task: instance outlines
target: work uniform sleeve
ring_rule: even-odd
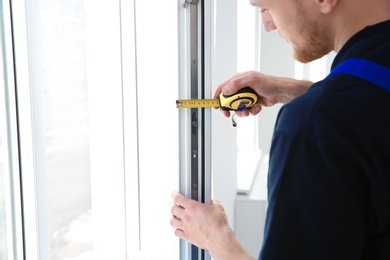
[[[368,199],[368,191],[364,177],[358,166],[352,162],[353,148],[348,146],[342,138],[332,134],[332,129],[324,124],[317,124],[315,129],[308,127],[303,128],[297,127],[290,128],[288,123],[276,127],[274,134],[271,152],[268,184],[269,204],[266,221],[263,246],[259,259],[270,260],[300,260],[327,259],[337,260],[360,259],[364,242]]]

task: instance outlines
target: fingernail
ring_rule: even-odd
[[[230,92],[230,87],[226,87],[222,89],[222,93],[225,95],[228,95]]]
[[[254,113],[259,113],[261,109],[261,106],[260,105],[256,105],[253,107]]]

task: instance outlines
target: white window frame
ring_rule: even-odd
[[[138,134],[137,92],[136,57],[136,44],[135,39],[136,35],[135,12],[135,0],[121,0],[120,4],[121,16],[121,33],[122,69],[123,99],[127,101],[123,103],[124,123],[124,129],[126,136],[124,139],[124,148],[125,152],[124,157],[125,164],[126,208],[126,234],[127,256],[131,259],[137,259],[141,250],[140,239],[139,197],[139,180],[138,153],[139,149]],[[132,191],[131,193],[126,190]]]
[[[1,105],[0,111],[3,122],[0,123],[1,138],[0,155],[0,161],[3,172],[4,190],[0,191],[4,194],[5,206],[5,222],[6,230],[2,230],[6,235],[7,259],[19,259],[23,258],[23,236],[22,213],[21,188],[20,184],[19,165],[18,131],[17,124],[16,99],[14,73],[14,66],[11,23],[11,18],[10,5],[9,1],[2,1],[1,19],[2,25],[2,51],[3,53],[0,68],[0,80],[2,87],[0,95]]]
[[[100,1],[90,1],[94,3],[86,2],[88,22],[103,23],[111,28],[104,27],[107,35],[113,36],[105,46],[99,46],[99,40],[89,49],[91,53],[99,51],[96,47],[105,47],[112,52],[106,53],[109,65],[116,65],[103,73],[98,73],[106,68],[99,67],[100,62],[89,68],[90,75],[96,75],[89,78],[89,83],[98,82],[97,86],[108,85],[112,87],[110,92],[101,93],[99,87],[93,90],[90,98],[91,105],[96,113],[92,115],[92,123],[95,128],[91,137],[91,160],[97,162],[91,166],[92,194],[94,198],[94,222],[95,227],[94,242],[95,254],[100,257],[104,256],[122,259],[126,256],[125,224],[125,205],[123,159],[122,90],[120,40],[119,2],[110,4]],[[39,2],[32,3],[21,1],[13,1],[12,6],[13,25],[16,71],[16,83],[18,91],[18,104],[21,177],[22,184],[24,224],[24,254],[26,259],[50,259],[50,242],[48,222],[46,172],[44,130],[44,102],[42,85],[40,81],[39,62],[40,57],[39,36]],[[104,95],[107,109],[99,117],[95,122],[93,116],[102,111],[97,109],[102,107],[98,101],[99,95]],[[117,139],[102,143],[101,134],[107,134],[106,130],[111,131],[112,136]],[[96,27],[90,29],[87,39],[94,41],[97,34]],[[104,12],[109,19],[103,21],[95,15]],[[112,123],[107,127],[102,127],[101,120]],[[99,148],[103,146],[110,151],[103,154]],[[102,189],[102,184],[106,179],[110,179]],[[100,160],[101,156],[105,156],[105,160]],[[103,197],[101,190],[105,191]]]
[[[85,0],[88,61],[87,67],[88,75],[91,135],[90,140],[91,150],[92,208],[94,231],[94,247],[96,255],[100,257],[120,259],[126,256],[132,259],[143,258],[155,258],[162,253],[171,260],[179,257],[179,239],[174,236],[169,223],[170,216],[168,204],[171,192],[178,189],[178,153],[164,153],[164,147],[179,147],[178,130],[174,128],[178,121],[178,113],[173,103],[178,96],[178,36],[177,3],[158,3],[156,9],[150,9],[150,4],[144,1],[124,0],[116,2],[105,0],[96,1]],[[38,66],[32,66],[40,61],[39,34],[35,30],[39,30],[39,1],[33,3],[18,1],[13,4],[16,73],[19,107],[21,158],[20,162],[23,182],[25,238],[25,256],[29,259],[50,259],[50,249],[45,178],[44,112],[43,93]],[[159,26],[168,30],[167,32],[153,30],[160,36],[170,37],[171,41],[158,45],[146,38],[142,37],[150,33],[150,16],[145,14],[149,14],[160,21]],[[150,139],[149,132],[150,118],[154,118],[164,130],[164,139],[156,133]],[[172,107],[164,103],[167,109],[156,117],[147,115],[155,115],[157,105],[163,100],[171,100]],[[155,165],[161,165],[162,172],[153,170]],[[164,216],[157,219],[152,210],[157,210],[159,217]],[[160,65],[170,62],[171,66],[165,67]],[[151,78],[150,71],[159,77]],[[165,50],[162,54],[158,52],[158,48]],[[170,185],[161,186],[164,181]],[[144,14],[136,16],[136,11]],[[107,41],[100,40],[103,35]]]
[[[39,176],[45,176],[45,158],[43,130],[43,125],[42,90],[39,81],[39,74],[34,73],[35,66],[30,66],[30,61],[37,57],[40,51],[36,44],[36,38],[34,38],[34,34],[28,33],[28,26],[36,26],[37,20],[28,14],[27,10],[32,10],[39,7],[36,5],[29,6],[23,1],[12,1],[12,7],[14,46],[15,66],[18,106],[20,161],[21,180],[22,184],[23,203],[24,239],[25,257],[33,259],[49,258],[50,254],[50,248],[44,245],[49,242],[49,232],[47,224],[47,201],[44,196],[45,192],[44,177],[39,179]],[[36,207],[39,200],[42,207]]]

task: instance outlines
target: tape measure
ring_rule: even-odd
[[[176,103],[177,108],[202,108],[215,107],[219,107],[223,110],[236,111],[241,111],[251,107],[257,102],[257,95],[255,91],[248,86],[241,89],[237,92],[231,95],[225,95],[221,93],[217,99],[195,99],[181,100],[177,100]]]

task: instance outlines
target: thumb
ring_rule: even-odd
[[[231,81],[222,89],[222,93],[225,95],[231,95],[237,92],[242,88],[244,87],[239,81],[238,79],[235,79]]]

